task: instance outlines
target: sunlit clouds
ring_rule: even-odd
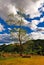
[[[25,26],[31,29],[33,32],[30,33],[26,33],[31,36],[30,36],[32,39],[44,39],[44,27],[38,27],[38,25],[39,23],[43,23],[44,22],[44,0],[0,0],[0,17],[3,18],[6,21],[8,17],[9,14],[11,14],[11,13],[14,14],[14,19],[15,21],[21,20],[21,18],[19,16],[15,16],[19,14],[17,12],[19,11],[20,12],[20,11],[23,12],[22,14],[25,14],[26,16],[24,17],[24,16],[22,16],[23,23],[22,26]],[[0,23],[0,31],[5,30],[4,26]],[[9,30],[11,30],[11,28],[8,28]],[[28,17],[26,17],[27,15],[29,15]],[[25,18],[28,18],[28,19]],[[29,19],[29,20],[28,20]],[[18,23],[19,24],[19,23]]]

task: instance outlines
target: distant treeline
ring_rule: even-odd
[[[23,54],[35,54],[44,55],[44,40],[31,40],[27,41],[27,42],[22,44],[23,50]],[[14,43],[16,44],[12,44],[6,45],[7,44],[0,45],[0,52],[4,52],[15,53],[20,53],[20,47],[19,43]]]

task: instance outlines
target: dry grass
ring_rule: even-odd
[[[4,60],[0,60],[0,65],[44,65],[44,56],[33,56],[30,58],[23,58],[19,57],[13,58],[9,58]]]

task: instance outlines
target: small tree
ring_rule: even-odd
[[[20,26],[17,28],[15,28],[11,30],[10,29],[12,37],[16,36],[16,38],[17,38],[20,45],[20,56],[22,56],[23,51],[23,47],[22,42],[23,44],[26,40],[25,41],[26,32],[22,27],[24,23],[24,21],[22,19],[21,15],[15,15],[15,16],[12,14],[11,13],[8,17],[7,21],[10,25],[13,24],[16,26]],[[14,36],[14,34],[15,34],[15,35]]]

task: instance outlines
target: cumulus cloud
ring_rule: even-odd
[[[17,9],[15,8],[16,7],[10,4],[9,6],[8,4],[8,10],[9,8],[8,12],[10,13],[14,13],[14,15],[17,14]]]
[[[36,30],[37,26],[35,25],[36,24],[30,23],[29,27],[33,30]]]
[[[0,0],[0,17],[4,18],[5,20],[7,18],[8,14],[12,13],[17,14],[16,10],[17,11],[19,9],[23,9],[25,14],[30,14],[31,19],[32,18],[35,17],[40,16],[40,11],[39,13],[38,8],[42,5],[40,4],[44,2],[44,0],[27,0],[29,1],[25,0],[8,0],[10,1],[6,0],[7,1],[3,0]]]
[[[44,0],[40,1],[42,0],[27,0],[29,1],[25,0],[12,0],[12,2],[16,7],[16,8],[20,9],[18,8],[23,9],[24,9],[24,10],[26,14],[30,14],[31,19],[32,18],[38,16],[40,16],[40,12],[38,10],[39,6],[40,8],[42,4],[40,4],[44,2]]]
[[[30,14],[30,17],[40,16],[39,15],[38,9],[42,1],[43,2],[43,0],[41,1],[42,0],[27,0],[29,1],[25,0],[8,0],[10,1],[6,0],[7,1],[3,0],[0,0],[0,16],[3,16],[1,17],[6,18],[7,14],[8,16],[8,11],[12,13],[13,11],[14,15],[16,13],[16,9],[22,9],[22,7],[25,11],[25,13]]]
[[[32,20],[32,22],[31,22],[29,27],[33,30],[36,30],[37,29],[37,25],[38,25],[40,21],[38,20]]]
[[[7,7],[10,3],[6,0],[7,1],[4,0],[0,0],[0,18],[1,16],[4,20],[7,16],[8,12],[7,13],[8,9]]]
[[[38,8],[42,6],[42,3],[44,3],[44,0],[27,0],[29,1],[25,0],[0,0],[0,17],[2,17],[5,21],[7,18],[8,14],[13,13],[14,15],[17,14],[17,10],[22,9],[23,9],[23,10],[25,14],[29,14],[30,16],[31,17],[29,18],[40,17],[41,14],[38,10]],[[39,20],[32,20],[32,22],[30,23],[23,18],[24,23],[24,27],[25,25],[29,27],[33,30],[38,30],[36,29],[41,30],[39,29],[38,28],[37,26],[39,23],[44,21],[44,17]],[[36,37],[34,38],[40,38],[40,34],[42,39],[43,34],[38,32],[36,33],[31,33],[34,35],[35,34]],[[4,29],[2,25],[0,23],[0,31],[2,31]],[[44,8],[41,9],[44,11]],[[19,20],[19,17],[18,18]],[[38,37],[38,35],[39,35],[39,36]],[[44,37],[43,36],[43,38],[44,38]]]
[[[40,39],[44,39],[44,34],[43,34],[40,32],[33,32],[30,34],[30,38],[35,40]]]

